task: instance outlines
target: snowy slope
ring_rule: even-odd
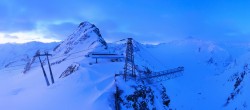
[[[248,64],[249,56],[242,54],[240,55],[236,52],[247,53],[248,55],[247,47],[243,47],[242,45],[233,45],[229,48],[218,46],[219,44],[209,41],[204,41],[197,39],[191,39],[186,39],[175,41],[168,43],[162,44],[155,46],[147,46],[152,53],[155,57],[160,58],[159,64],[162,62],[168,66],[166,67],[174,67],[180,65],[185,66],[185,71],[183,76],[172,80],[167,81],[163,82],[167,89],[168,94],[170,97],[172,106],[178,109],[183,109],[188,110],[192,109],[197,110],[203,109],[204,110],[209,110],[234,109],[236,108],[246,110],[250,100],[245,98],[247,93],[241,93],[234,99],[238,101],[232,101],[227,105],[225,105],[226,102],[231,93],[234,93],[234,86],[236,79],[229,81],[229,80],[236,72],[240,72],[244,71],[244,65]],[[240,85],[244,88],[245,92],[250,90],[248,85],[243,85],[250,80],[246,75],[243,82]],[[165,50],[167,52],[159,52]],[[212,58],[214,60],[209,60]],[[242,106],[245,105],[245,108]],[[244,58],[241,57],[244,56]]]
[[[1,99],[0,102],[0,108],[5,109],[14,110],[18,109],[23,110],[37,110],[54,109],[67,110],[71,109],[75,110],[86,109],[97,109],[97,110],[106,106],[105,109],[109,108],[108,100],[107,96],[103,96],[106,98],[101,98],[103,106],[95,106],[100,104],[97,100],[103,95],[107,92],[109,93],[113,93],[112,89],[114,81],[114,73],[118,71],[124,64],[119,62],[107,65],[110,61],[103,64],[95,65],[89,65],[89,63],[96,60],[84,56],[90,52],[96,50],[106,50],[106,43],[100,35],[98,28],[91,24],[87,22],[82,22],[73,34],[67,39],[55,48],[48,52],[54,54],[50,58],[55,79],[56,83],[48,87],[47,87],[40,67],[37,58],[35,60],[36,63],[32,63],[31,68],[26,74],[22,74],[23,67],[18,67],[22,70],[14,70],[10,72],[5,72],[5,69],[1,70],[1,82],[0,87],[5,91],[1,91],[0,94]],[[76,66],[75,73],[65,78],[58,78],[61,76],[65,76],[61,73],[69,74],[67,70],[71,65]],[[49,77],[48,65],[44,62],[46,71]],[[46,61],[44,57],[42,57],[42,61]],[[117,71],[113,66],[118,67]],[[33,55],[34,55],[36,51],[33,51]]]
[[[31,42],[23,44],[10,44],[12,43],[4,44],[0,44],[0,52],[1,50],[0,58],[1,56],[0,63],[0,69],[2,68],[11,66],[13,62],[16,66],[16,64],[22,64],[26,63],[29,59],[33,57],[35,52],[39,49],[42,51],[49,50],[53,47],[54,47],[59,44],[57,42],[51,43],[32,42]]]
[[[134,47],[135,63],[138,69],[144,70],[146,67],[153,71],[159,71],[184,66],[185,70],[183,76],[168,80],[149,84],[131,80],[125,82],[122,77],[115,77],[115,74],[123,73],[124,59],[117,60],[105,59],[98,59],[97,65],[94,58],[88,57],[89,52],[120,53],[125,53],[126,45],[126,41],[118,43],[106,43],[96,26],[87,22],[83,22],[77,27],[76,31],[65,40],[56,46],[49,44],[47,49],[53,47],[48,51],[53,55],[49,57],[52,66],[55,82],[48,87],[46,85],[42,71],[39,63],[37,57],[28,59],[31,68],[23,75],[23,66],[14,67],[19,70],[5,71],[7,68],[0,70],[0,109],[17,110],[80,110],[84,109],[89,110],[110,110],[115,108],[115,101],[114,96],[118,86],[121,91],[120,98],[124,101],[120,108],[127,109],[133,109],[135,103],[134,98],[136,96],[136,107],[145,107],[151,109],[204,110],[223,110],[234,109],[247,110],[250,103],[249,95],[248,93],[250,89],[249,84],[250,79],[249,74],[249,48],[248,44],[221,44],[210,41],[205,41],[193,38],[189,38],[156,45],[144,45],[139,43],[139,41],[134,41]],[[49,80],[50,78],[46,57],[41,57]],[[28,55],[34,56],[38,48],[33,47]],[[2,58],[10,59],[11,57],[1,54]],[[23,55],[23,53],[17,51],[18,55]],[[2,47],[3,50],[9,50],[8,48]],[[20,64],[15,62],[11,66]],[[4,61],[6,59],[1,59],[0,61]],[[44,52],[40,51],[41,55]]]

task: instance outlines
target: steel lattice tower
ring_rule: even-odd
[[[124,77],[125,81],[127,80],[127,76],[131,76],[130,75],[134,77],[136,76],[135,73],[134,58],[134,56],[133,51],[134,53],[132,41],[133,40],[132,38],[128,38],[126,52],[125,62],[124,71]]]

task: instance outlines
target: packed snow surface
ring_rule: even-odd
[[[125,54],[126,47],[125,42],[117,43],[106,43],[95,26],[86,22],[82,22],[79,26],[77,30],[67,39],[59,44],[54,44],[40,45],[40,43],[30,44],[25,45],[32,45],[32,49],[30,46],[18,49],[14,49],[10,44],[0,45],[1,55],[0,64],[0,109],[3,110],[110,110],[114,109],[115,75],[123,72],[124,64],[124,59],[112,61],[111,59],[98,59],[98,63],[94,58],[88,57],[89,52],[97,52]],[[229,110],[233,109],[248,110],[250,103],[250,80],[249,69],[250,53],[248,44],[222,44],[210,41],[205,41],[192,38],[188,38],[157,45],[144,45],[139,43],[139,41],[134,41],[135,51],[135,61],[136,65],[147,67],[154,71],[161,71],[181,66],[186,67],[183,76],[168,80],[151,84],[152,87],[162,83],[166,90],[166,92],[170,99],[170,108],[180,110]],[[34,58],[34,63],[30,62],[39,48],[41,53],[46,49],[53,55],[49,57],[55,81],[55,83],[51,84],[48,66],[46,57],[42,56],[41,58],[44,64],[44,67],[50,82],[50,86],[46,85],[41,67],[38,58]],[[23,73],[26,63],[31,64],[31,68],[25,73]],[[120,84],[124,89],[126,86],[126,81]],[[126,94],[132,91],[127,89]],[[156,96],[161,93],[155,92]],[[23,58],[28,58],[25,60],[19,60]],[[154,105],[161,105],[159,102]]]

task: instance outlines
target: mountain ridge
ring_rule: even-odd
[[[250,81],[249,74],[249,58],[249,54],[248,47],[240,46],[227,47],[215,42],[196,39],[184,39],[158,45],[144,45],[138,42],[134,42],[135,48],[135,63],[143,70],[152,65],[151,71],[155,71],[169,69],[181,66],[185,66],[185,71],[182,76],[174,79],[152,84],[134,82],[131,78],[129,82],[124,82],[123,77],[116,78],[117,81],[114,80],[115,74],[123,72],[125,60],[98,59],[98,63],[95,62],[95,59],[87,56],[90,52],[119,53],[125,53],[126,44],[106,43],[100,34],[99,29],[90,23],[86,22],[82,22],[69,38],[62,42],[53,50],[48,51],[53,54],[49,58],[51,62],[53,74],[55,78],[55,83],[48,87],[46,86],[39,62],[33,65],[27,74],[22,74],[23,66],[15,67],[20,70],[5,71],[0,68],[0,87],[3,89],[0,92],[0,108],[13,110],[17,109],[26,110],[31,110],[58,109],[62,110],[75,109],[91,109],[95,110],[106,109],[115,109],[114,100],[114,96],[117,84],[121,93],[120,97],[123,101],[121,104],[122,108],[127,109],[143,108],[144,109],[177,109],[188,110],[192,109],[197,110],[205,109],[209,110],[234,109],[248,109],[249,101],[249,87],[248,82]],[[47,76],[49,72],[47,63],[45,57],[41,57]],[[29,49],[32,57],[36,53],[37,49]],[[18,63],[14,63],[10,65],[18,65]],[[47,47],[56,47],[55,45]],[[240,54],[234,53],[240,51]]]

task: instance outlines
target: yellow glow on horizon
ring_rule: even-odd
[[[58,42],[62,41],[57,39],[51,38],[44,38],[43,35],[37,32],[17,32],[19,33],[14,33],[8,34],[0,33],[0,44],[9,43],[25,43],[29,42],[36,41],[47,43],[52,42]],[[9,36],[14,36],[12,37],[7,37]]]

